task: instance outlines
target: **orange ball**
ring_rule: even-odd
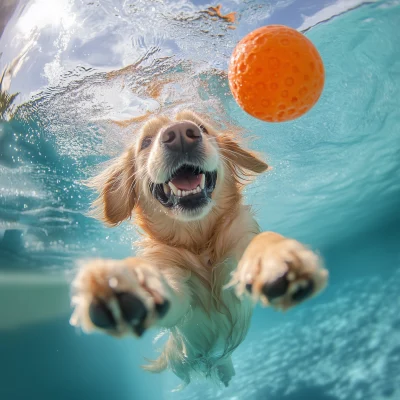
[[[325,73],[322,59],[312,42],[302,34],[294,29],[280,25],[270,25],[255,30],[242,39],[235,48],[230,61],[228,76],[230,88],[238,104],[249,114],[259,119],[270,122],[280,122],[292,120],[301,116],[310,110],[318,100],[323,90]]]

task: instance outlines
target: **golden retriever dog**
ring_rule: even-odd
[[[139,337],[149,328],[163,328],[169,336],[160,357],[144,368],[154,373],[170,368],[186,385],[196,376],[204,376],[227,385],[235,374],[231,358],[232,353],[244,339],[249,328],[254,306],[258,303],[280,310],[285,310],[313,296],[325,287],[328,275],[317,255],[300,243],[273,232],[261,232],[250,207],[243,203],[243,188],[253,177],[268,170],[268,165],[254,152],[244,149],[232,133],[218,131],[202,118],[190,111],[181,111],[172,119],[161,116],[149,120],[142,128],[138,138],[114,163],[88,183],[100,193],[92,208],[96,216],[110,227],[132,217],[142,233],[136,256],[122,260],[94,260],[86,263],[79,270],[73,283],[73,298],[74,312],[70,322],[88,332],[96,330],[115,336],[132,335]]]

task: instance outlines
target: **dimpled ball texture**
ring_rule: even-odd
[[[291,28],[280,25],[271,25],[257,29],[249,34],[240,41],[233,52],[230,62],[228,75],[230,88],[235,99],[241,108],[249,114],[261,120],[272,122],[282,122],[292,120],[301,116],[310,110],[318,100],[322,92],[324,84],[324,67],[321,57],[312,42],[301,33]]]

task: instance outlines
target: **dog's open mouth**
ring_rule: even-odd
[[[170,208],[176,207],[181,209],[192,210],[197,209],[207,204],[210,199],[215,187],[217,179],[217,171],[210,172],[204,171],[199,167],[188,165],[183,165],[173,173],[170,179],[166,182],[162,184],[151,184],[150,189],[154,197],[164,206]]]

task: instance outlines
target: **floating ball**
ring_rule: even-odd
[[[323,90],[325,73],[322,60],[317,50],[310,40],[294,29],[280,25],[270,25],[255,30],[242,39],[236,47],[231,57],[228,75],[230,88],[235,99],[241,108],[254,117],[269,122],[280,122],[292,120],[303,115],[311,109],[318,100]]]

